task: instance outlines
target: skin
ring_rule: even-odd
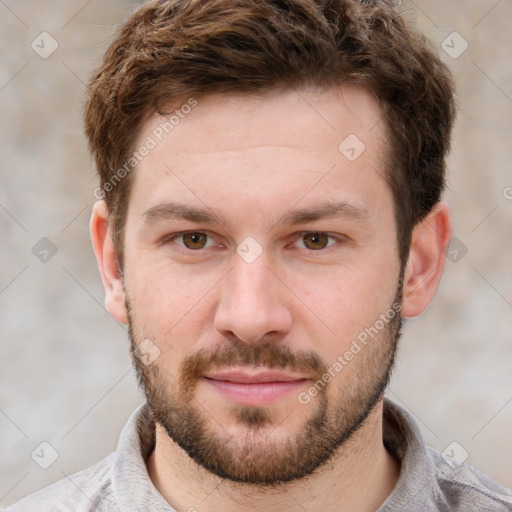
[[[381,379],[391,358],[398,327],[385,329],[341,370],[320,395],[304,405],[294,392],[267,406],[256,408],[265,422],[260,430],[250,417],[255,408],[237,406],[201,379],[195,379],[189,395],[182,394],[184,363],[200,351],[216,355],[237,341],[244,355],[269,343],[292,356],[311,353],[328,368],[347,351],[360,332],[372,326],[395,302],[400,272],[392,194],[382,175],[386,153],[379,104],[363,89],[344,86],[327,92],[288,91],[257,98],[214,95],[201,99],[191,113],[137,165],[130,199],[125,234],[125,259],[122,278],[118,269],[104,201],[96,203],[91,220],[91,234],[105,289],[107,310],[120,322],[131,323],[133,349],[147,338],[159,349],[159,357],[144,370],[148,384],[159,385],[158,401],[164,411],[170,403],[184,405],[204,419],[211,444],[228,438],[227,451],[254,462],[269,470],[287,453],[287,441],[298,439],[306,424],[320,409],[321,395],[327,404],[325,419],[330,427],[347,427],[371,388]],[[149,475],[158,490],[176,510],[220,511],[251,510],[377,510],[396,485],[400,467],[382,443],[382,400],[377,401],[363,424],[309,475],[272,485],[242,483],[218,476],[191,459],[157,422],[155,448],[147,462]],[[426,310],[440,282],[451,231],[448,207],[440,202],[415,229],[403,280],[402,317],[413,317]],[[291,209],[315,207],[330,201],[343,201],[364,214],[336,216],[290,226],[275,223],[281,214]],[[210,209],[226,220],[226,225],[165,218],[150,221],[149,209],[178,199],[183,204]],[[351,163],[337,148],[350,133],[365,143],[365,151]],[[201,250],[187,248],[183,237],[171,241],[167,235],[185,231],[206,233],[210,238]],[[255,239],[263,252],[249,264],[235,250],[249,236]],[[137,148],[163,119],[152,115],[140,130]],[[332,235],[325,247],[312,244],[303,232]],[[293,373],[307,379],[300,391],[310,388],[314,374],[303,369]]]

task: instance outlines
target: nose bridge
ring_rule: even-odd
[[[262,253],[255,261],[249,262],[245,261],[242,257],[235,259],[234,266],[231,277],[232,283],[232,287],[231,293],[236,294],[238,300],[247,303],[263,301],[264,305],[268,303],[266,299],[272,295],[271,292],[275,285],[272,282],[275,278],[269,269],[269,264],[267,256]]]
[[[246,261],[243,256],[235,255],[233,262],[233,267],[223,285],[223,291],[216,314],[215,327],[225,334],[229,333],[235,335],[243,341],[254,342],[270,332],[286,332],[291,327],[291,314],[285,302],[281,283],[270,269],[271,263],[266,253],[262,252],[254,261]]]

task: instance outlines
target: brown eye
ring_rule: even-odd
[[[317,250],[327,248],[330,236],[324,233],[308,233],[303,236],[304,244],[308,249]]]
[[[202,249],[206,244],[208,236],[204,233],[198,232],[188,232],[190,233],[185,233],[181,235],[183,239],[183,243],[187,249]]]

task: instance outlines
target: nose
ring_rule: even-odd
[[[264,251],[255,261],[248,263],[235,254],[232,269],[223,281],[223,287],[219,304],[215,314],[214,326],[222,335],[230,337],[234,336],[247,343],[256,343],[270,334],[278,339],[290,331],[293,319],[290,309],[291,301],[291,293],[272,267]]]

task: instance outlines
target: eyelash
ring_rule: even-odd
[[[187,234],[202,234],[211,239],[214,238],[204,231],[186,231],[182,232],[174,233],[164,237],[161,242],[164,245],[172,243],[177,239]],[[312,234],[327,235],[330,239],[335,240],[339,243],[344,241],[347,238],[343,236],[335,236],[325,232],[319,231],[304,231],[294,234],[294,241],[302,239],[305,235]],[[306,248],[300,248],[306,250],[311,253],[324,253],[329,252],[331,248],[338,244],[334,243],[322,249],[313,250],[309,250]],[[177,244],[180,248],[182,250],[192,253],[196,252],[198,253],[208,248],[208,247],[197,249],[188,249],[187,247]]]

